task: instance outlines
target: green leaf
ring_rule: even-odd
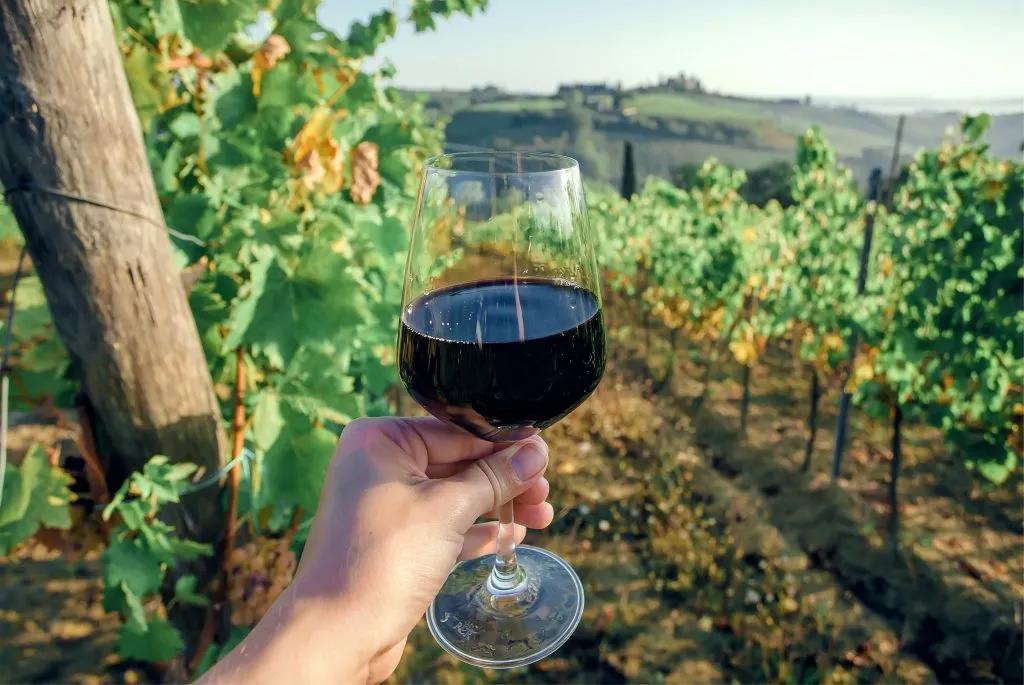
[[[252,91],[253,87],[251,75],[235,70],[217,76],[213,82],[217,88],[214,104],[214,111],[219,121],[222,130],[231,130],[243,123],[257,112],[257,101]]]
[[[112,543],[103,554],[104,581],[107,586],[118,586],[124,583],[128,592],[141,597],[159,590],[164,574],[161,559],[137,538],[129,540],[125,539]]]
[[[142,529],[146,524],[146,520],[147,513],[142,503],[138,501],[131,501],[133,502],[122,503],[116,508],[124,525],[131,530],[137,531]]]
[[[123,61],[124,67],[132,97],[144,129],[148,129],[150,122],[154,116],[162,110],[164,99],[164,85],[157,69],[154,55],[144,45],[134,44]]]
[[[267,288],[268,276],[271,268],[274,264],[274,255],[272,250],[266,247],[259,247],[254,250],[255,259],[249,266],[249,279],[240,291],[238,298],[231,311],[228,332],[225,337],[222,348],[223,353],[234,349],[247,340],[248,331],[252,324],[258,306]]]
[[[127,622],[134,622],[141,625],[145,625],[146,621],[145,609],[142,604],[141,599],[137,594],[133,593],[125,582],[121,582],[117,586],[121,592],[121,598],[127,614],[126,618]]]
[[[199,469],[196,464],[184,462],[169,465],[162,477],[170,482],[175,482],[185,480],[194,474]]]
[[[346,424],[362,414],[361,396],[354,392],[354,379],[349,372],[349,353],[337,349],[326,352],[305,349],[298,351],[282,378],[277,379],[282,405],[313,420],[318,419],[339,424]]]
[[[164,198],[180,190],[180,181],[179,174],[183,166],[184,158],[184,147],[180,141],[175,140],[157,157],[150,156],[150,164],[153,169],[153,173],[159,195]]]
[[[997,485],[1001,485],[1005,483],[1013,471],[1016,465],[1016,457],[1010,453],[1008,458],[1003,462],[991,460],[981,462],[977,467],[978,472],[989,481]]]
[[[362,365],[362,371],[368,388],[370,392],[376,395],[380,395],[397,381],[396,371],[394,365],[382,365],[377,358],[369,355]]]
[[[202,340],[204,351],[208,360],[222,363],[223,359],[220,355],[223,343],[223,338],[220,331],[221,325],[227,323],[230,311],[226,302],[216,291],[215,279],[227,279],[225,275],[217,274],[211,277],[205,278],[195,285],[189,297],[190,307]]]
[[[246,26],[257,21],[260,5],[249,0],[195,0],[179,4],[184,34],[200,51],[212,54],[224,49],[235,34],[239,32]]]
[[[268,450],[277,439],[284,425],[281,413],[279,396],[275,392],[267,390],[260,393],[253,411],[252,426],[252,437],[255,449],[261,452]]]
[[[411,12],[410,18],[413,23],[416,32],[424,32],[436,29],[436,24],[428,2],[419,1],[414,3]]]
[[[276,30],[292,47],[292,51],[300,51],[303,57],[326,54],[326,44],[324,40],[318,40],[313,37],[324,33],[326,29],[314,19],[300,15],[307,10],[299,10],[296,6],[307,0],[283,0],[277,11],[280,22]],[[282,15],[288,16],[287,20],[280,19]]]
[[[52,335],[32,346],[19,358],[18,363],[19,370],[38,372],[52,372],[57,377],[63,374],[69,363],[67,352],[57,335]]]
[[[963,118],[961,124],[964,137],[969,141],[975,141],[979,140],[983,137],[985,132],[991,126],[991,116],[985,113],[976,116],[966,115]]]
[[[282,107],[291,108],[300,104],[316,102],[319,97],[318,91],[312,77],[305,73],[300,73],[292,63],[286,61],[278,64],[263,75],[258,105],[261,110],[270,107]]]
[[[182,33],[184,27],[180,10],[178,0],[153,0],[152,18],[154,30],[158,35],[173,35]]]
[[[0,505],[0,554],[6,554],[15,546],[30,537],[42,526],[65,530],[71,527],[69,504],[75,498],[69,487],[74,480],[61,469],[50,465],[48,455],[35,443],[29,450],[20,466],[8,465]]]
[[[168,662],[184,649],[184,643],[179,632],[174,626],[164,619],[154,617],[147,623],[140,623],[136,621],[128,621],[120,629],[116,648],[121,659],[134,659],[147,662]]]
[[[208,159],[208,163],[222,171],[245,166],[244,175],[240,174],[238,178],[244,178],[244,185],[248,185],[255,177],[252,169],[247,166],[261,161],[263,152],[256,144],[250,141],[240,141],[236,139],[220,139],[218,143],[216,153],[211,155]],[[230,185],[243,185],[233,183]]]
[[[459,12],[471,17],[477,9],[485,10],[488,4],[487,0],[414,0],[410,17],[414,25],[416,32],[422,32],[436,28],[435,16],[447,18],[454,12]]]
[[[351,333],[355,327],[366,320],[366,305],[361,286],[346,270],[347,265],[344,259],[329,250],[308,255],[293,273],[289,273],[274,258],[267,263],[269,251],[265,251],[253,268],[248,294],[235,308],[224,349],[231,349],[240,344],[253,345],[265,354],[274,367],[283,369],[301,346],[325,344]]]
[[[197,115],[192,112],[182,112],[170,123],[168,128],[175,137],[183,140],[197,136],[200,130],[200,121]]]
[[[394,217],[386,217],[382,223],[368,222],[360,222],[357,227],[361,234],[371,241],[378,252],[383,255],[404,255],[408,247],[408,237],[403,222]]]
[[[196,592],[197,579],[192,573],[179,578],[175,584],[174,593],[177,600],[185,604],[200,606],[206,606],[209,602],[208,598]]]
[[[23,340],[53,333],[53,322],[41,282],[37,276],[28,276],[19,282],[16,297],[17,310],[12,326],[12,333],[16,339]]]
[[[169,545],[170,552],[176,560],[187,561],[195,559],[204,556],[209,556],[213,554],[213,548],[208,544],[177,538],[169,538]]]
[[[373,55],[381,44],[389,38],[394,36],[397,29],[397,18],[393,11],[385,10],[373,16],[366,25],[356,21],[351,25],[349,34],[346,40],[348,47],[347,56],[354,59]]]
[[[306,417],[285,409],[282,414],[286,425],[264,459],[264,485],[262,489],[262,496],[268,504],[282,503],[299,506],[308,511],[315,511],[327,468],[333,455],[337,440],[334,434],[322,428],[315,428]]]
[[[169,226],[179,232],[189,235],[193,235],[201,239],[209,238],[216,224],[216,212],[205,195],[195,193],[178,196],[166,210],[166,220]]]

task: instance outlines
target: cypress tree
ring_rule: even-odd
[[[628,201],[637,191],[637,180],[632,143],[627,141],[625,144],[623,168],[621,186],[621,196]]]

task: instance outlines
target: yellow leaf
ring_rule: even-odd
[[[743,242],[747,244],[751,244],[755,242],[757,238],[757,233],[754,228],[750,227],[745,227],[743,230]]]
[[[351,246],[343,236],[331,245],[331,250],[337,254],[341,255],[347,259],[351,259],[354,255],[354,252]]]
[[[315,110],[297,134],[289,147],[287,155],[290,160],[296,162],[309,156],[313,151],[319,147],[324,139],[328,139],[335,120],[335,114],[328,108],[322,107]]]
[[[874,372],[873,355],[868,355],[868,358],[859,358],[847,385],[847,392],[855,392],[858,386],[867,381],[872,380],[875,376]]]
[[[730,343],[729,348],[737,362],[743,365],[749,365],[757,358],[757,350],[754,343],[746,340],[738,340]]]
[[[319,108],[310,117],[293,140],[285,156],[293,163],[293,170],[299,178],[302,187],[307,191],[318,189],[325,194],[337,193],[343,185],[344,153],[336,141],[331,138],[331,133],[334,123],[343,112],[333,112],[326,108]]]
[[[395,363],[395,357],[394,348],[391,346],[381,345],[377,345],[372,348],[372,351],[382,365],[387,366]]]
[[[322,147],[323,153],[326,153],[327,165],[325,178],[320,190],[325,194],[332,194],[341,190],[343,183],[344,161],[344,155],[339,145],[332,139],[328,139]]]
[[[1004,184],[999,181],[993,180],[988,182],[983,186],[982,193],[982,197],[987,200],[995,200],[1001,197],[1005,189]]]
[[[837,351],[843,348],[843,340],[837,333],[829,333],[822,338],[822,346],[825,351]]]

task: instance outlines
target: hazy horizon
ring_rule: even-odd
[[[635,0],[628,4],[607,0],[490,0],[489,10],[470,19],[460,15],[439,22],[437,31],[417,35],[405,24],[373,62],[391,61],[397,69],[396,85],[418,89],[463,89],[493,85],[517,92],[551,93],[563,82],[621,82],[628,87],[648,84],[681,71],[701,79],[709,91],[756,97],[804,97],[876,104],[894,100],[948,103],[1020,103],[1017,109],[1024,109],[1024,86],[1017,77],[1024,58],[1024,3],[1013,0],[979,0],[968,7],[954,0],[833,0],[827,7],[812,0],[785,0],[770,7],[758,0],[721,0],[711,6],[661,0]],[[320,9],[322,23],[344,34],[352,21],[363,21],[389,4],[381,0],[327,0]],[[409,2],[393,4],[405,16]]]

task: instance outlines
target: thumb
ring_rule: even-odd
[[[512,445],[500,451],[472,462],[463,470],[445,480],[438,493],[450,511],[454,508],[458,515],[460,524],[464,523],[467,528],[481,517],[524,492],[542,475],[548,464],[548,448],[543,439],[535,436]]]

